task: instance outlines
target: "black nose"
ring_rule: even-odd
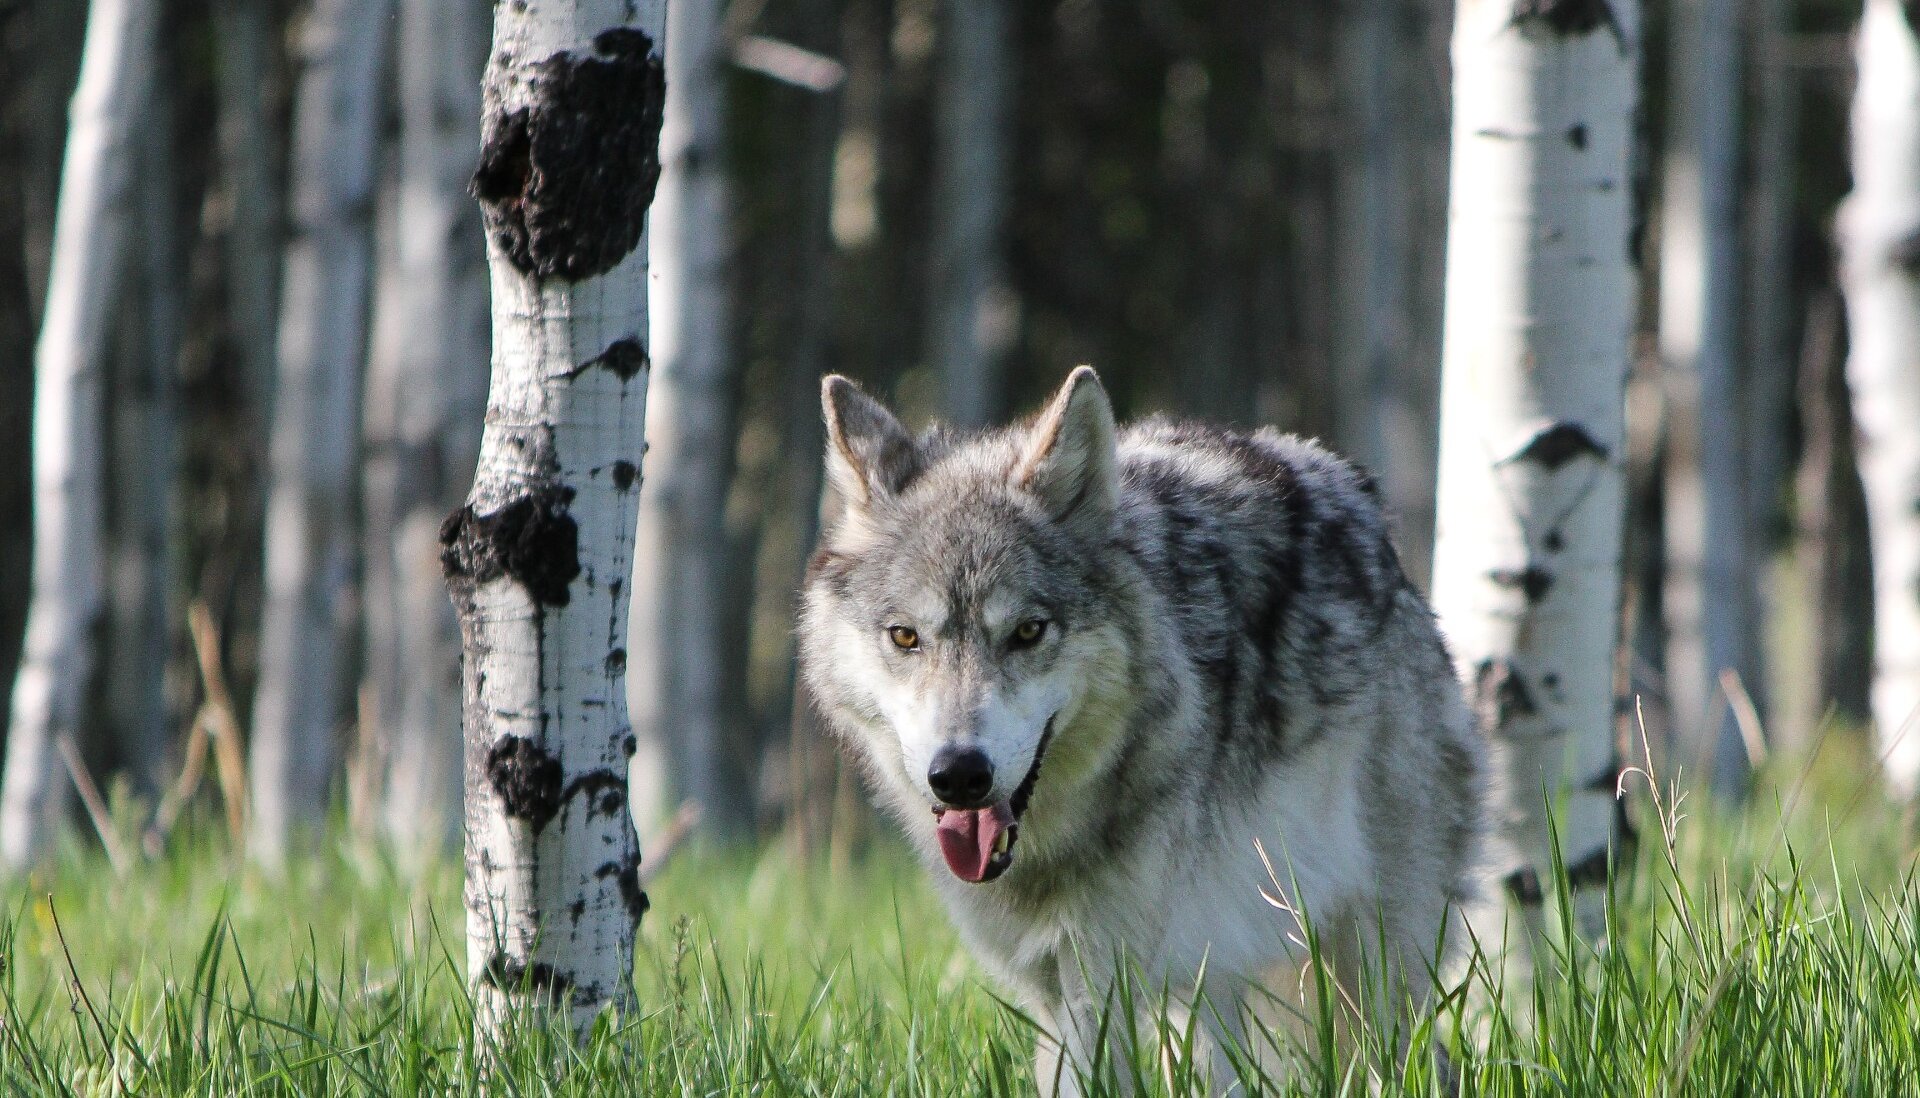
[[[928,776],[929,785],[935,795],[948,805],[959,808],[983,807],[993,787],[993,768],[985,753],[976,747],[963,747],[950,744],[940,748],[933,757]]]

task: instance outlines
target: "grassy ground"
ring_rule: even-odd
[[[1689,800],[1670,845],[1662,840],[1662,811],[1641,798],[1644,839],[1634,872],[1621,880],[1609,905],[1610,949],[1568,945],[1568,978],[1454,999],[1414,1038],[1413,1070],[1374,1083],[1380,1093],[1440,1094],[1424,1051],[1434,1039],[1452,1046],[1466,1094],[1920,1095],[1920,889],[1915,889],[1913,821],[1860,787],[1861,760],[1848,758],[1762,785],[1749,812],[1721,819]],[[462,981],[457,881],[450,866],[409,878],[350,843],[313,851],[278,885],[240,871],[211,839],[116,878],[101,858],[74,851],[34,878],[0,886],[0,1089],[10,1094],[437,1094],[478,1089]],[[498,1094],[966,1095],[1030,1092],[1030,1024],[998,999],[960,949],[917,869],[884,843],[839,872],[795,864],[778,844],[753,854],[684,854],[654,883],[637,978],[639,1009],[575,1043],[531,1019],[497,1061]],[[1331,1057],[1295,1086],[1312,1094],[1366,1093],[1368,1074]],[[1165,1077],[1141,1061],[1101,1069],[1154,1092],[1200,1093],[1197,1084]]]

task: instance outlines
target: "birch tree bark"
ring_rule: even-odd
[[[260,666],[251,729],[249,849],[256,860],[272,868],[283,860],[293,828],[321,821],[338,757],[335,726],[342,711],[339,666],[344,601],[352,579],[356,546],[352,523],[352,497],[359,440],[359,385],[366,352],[372,259],[371,220],[377,142],[391,0],[322,0],[307,23],[295,96],[292,148],[291,237],[285,256],[270,448]]]
[[[1875,655],[1872,706],[1879,746],[1890,785],[1901,795],[1912,795],[1920,781],[1920,27],[1916,15],[1897,0],[1867,0],[1857,40],[1858,82],[1853,103],[1851,149],[1854,189],[1841,210],[1842,273],[1851,337],[1847,371],[1858,432],[1860,473],[1868,506],[1875,594]]]
[[[944,415],[959,426],[983,427],[998,415],[1002,397],[1004,361],[1014,333],[1013,305],[1004,270],[1010,145],[1013,139],[1012,94],[1014,59],[1007,0],[949,0],[943,6],[936,116],[935,200],[931,241],[933,362],[942,381]]]
[[[1685,0],[1675,8],[1671,76],[1676,89],[1664,169],[1662,212],[1660,347],[1669,375],[1668,509],[1671,647],[1668,664],[1675,728],[1692,733],[1717,793],[1736,797],[1745,791],[1750,761],[1732,708],[1720,693],[1720,674],[1732,669],[1751,691],[1759,688],[1757,592],[1749,537],[1741,357],[1741,39],[1738,0]]]
[[[655,786],[663,778],[672,795],[700,803],[704,823],[723,834],[740,834],[753,822],[753,803],[729,719],[740,711],[727,705],[728,661],[745,657],[727,610],[733,585],[749,581],[732,573],[725,519],[740,402],[741,364],[732,344],[732,308],[728,268],[732,238],[724,146],[726,55],[721,0],[674,0],[667,18],[667,97],[660,137],[662,171],[656,207],[658,229],[651,237],[653,306],[649,311],[653,368],[648,397],[649,482],[642,491],[634,583],[632,658],[634,725],[644,757],[667,760],[667,773],[638,774],[648,787],[636,801],[643,827],[671,808]]]
[[[145,0],[96,0],[89,9],[83,58],[61,178],[45,313],[35,351],[33,577],[23,660],[13,690],[4,776],[0,781],[0,868],[22,869],[44,853],[64,812],[68,785],[59,760],[59,743],[75,733],[94,660],[92,631],[102,607],[101,545],[103,444],[102,395],[111,320],[125,284],[125,243],[134,208],[130,200],[136,122],[143,112],[157,34],[157,6]]]
[[[437,533],[441,519],[457,505],[477,460],[486,393],[489,343],[487,267],[478,209],[465,192],[480,137],[480,80],[488,49],[490,6],[483,0],[399,0],[397,67],[400,126],[392,262],[382,273],[367,386],[363,509],[365,514],[367,677],[374,695],[383,753],[379,816],[396,852],[431,851],[457,839],[460,819],[459,632],[439,567]],[[419,338],[423,325],[433,327],[434,338]]]
[[[666,4],[661,0],[532,0],[498,7],[485,83],[482,156],[473,186],[487,224],[493,307],[493,367],[477,477],[467,503],[442,526],[443,562],[462,630],[468,969],[481,1033],[495,1033],[515,1007],[538,1002],[565,1007],[579,1025],[629,997],[634,933],[647,902],[639,886],[639,849],[628,809],[626,768],[635,748],[625,697],[626,637],[648,365],[646,213],[658,178]]]
[[[1528,0],[1468,0],[1457,9],[1454,43],[1455,103],[1434,604],[1497,760],[1495,853],[1508,899],[1534,927],[1553,880],[1547,804],[1554,804],[1561,854],[1587,924],[1616,838],[1613,667],[1618,628],[1624,469],[1624,389],[1630,358],[1635,285],[1631,169],[1641,22],[1633,0],[1540,5]],[[1491,946],[1505,940],[1506,921],[1477,929]]]

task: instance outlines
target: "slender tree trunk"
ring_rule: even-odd
[[[1851,343],[1847,368],[1859,438],[1859,463],[1870,519],[1875,597],[1875,666],[1871,707],[1889,783],[1908,796],[1920,785],[1920,15],[1896,0],[1867,0],[1858,37],[1858,80],[1852,115],[1852,162],[1854,189],[1840,213],[1840,230]]]
[[[101,547],[103,439],[102,391],[112,318],[126,281],[122,254],[135,208],[129,197],[137,144],[133,128],[143,112],[157,36],[157,8],[141,0],[95,0],[89,11],[83,61],[62,174],[46,308],[35,355],[33,584],[23,662],[15,682],[3,782],[0,786],[0,866],[22,868],[43,854],[63,814],[68,784],[58,756],[60,742],[74,736],[94,662],[92,631],[101,609]]]
[[[343,618],[354,571],[353,488],[359,440],[359,387],[366,351],[371,276],[371,217],[390,0],[322,0],[307,25],[293,121],[292,232],[284,267],[270,458],[260,668],[252,719],[250,851],[268,867],[283,860],[293,828],[321,823],[339,754],[335,733],[341,714]]]
[[[0,266],[0,514],[8,518],[0,526],[0,712],[7,712],[18,661],[30,590],[32,538],[31,423],[33,400],[33,339],[36,315],[28,285],[24,224],[31,157],[17,156],[0,159]],[[16,150],[32,146],[35,95],[44,61],[31,50],[35,34],[0,39],[0,142]],[[0,36],[17,27],[27,14],[17,9],[12,18],[0,22]],[[0,748],[4,748],[5,732],[0,729]]]
[[[936,123],[935,202],[932,234],[931,357],[943,383],[943,415],[956,424],[981,427],[996,418],[1003,402],[1002,368],[1014,334],[1013,303],[1003,268],[1009,181],[1009,150],[1013,139],[1012,88],[1015,69],[1008,0],[949,0],[943,7]]]
[[[1339,271],[1336,305],[1339,309],[1337,420],[1341,450],[1379,476],[1389,476],[1386,435],[1393,376],[1406,358],[1408,263],[1417,243],[1409,238],[1408,182],[1401,153],[1406,113],[1396,99],[1396,78],[1409,60],[1399,51],[1393,23],[1400,0],[1362,0],[1343,21],[1339,71],[1347,141],[1342,142],[1341,183],[1336,198],[1340,214]]]
[[[1631,356],[1636,277],[1630,249],[1633,215],[1630,181],[1641,22],[1631,0],[1565,9],[1468,0],[1458,10],[1454,42],[1454,152],[1443,375],[1441,463],[1434,584],[1434,603],[1497,759],[1494,846],[1507,896],[1534,926],[1553,877],[1547,803],[1555,804],[1558,841],[1586,925],[1606,876],[1616,817],[1613,667],[1618,630],[1624,477],[1624,387]],[[1504,925],[1489,925],[1480,939],[1494,946],[1504,939]]]
[[[821,377],[829,370],[834,324],[834,254],[831,226],[835,152],[840,140],[844,84],[809,97],[801,139],[799,227],[794,241],[795,275],[800,280],[792,352],[783,379],[785,476],[782,491],[791,546],[780,582],[784,592],[782,620],[791,621],[793,601],[817,538],[823,487],[824,425],[814,408]],[[771,726],[788,731],[786,791],[789,831],[801,856],[822,843],[828,831],[833,772],[840,759],[803,697],[795,670],[791,629],[782,636],[779,680],[773,695],[784,708],[772,714]],[[833,56],[842,56],[837,0],[805,0],[796,9],[795,37],[799,45]]]
[[[227,205],[226,244],[223,255],[226,286],[225,306],[249,404],[263,433],[271,408],[279,275],[279,243],[282,216],[275,167],[278,143],[269,120],[265,97],[270,50],[267,0],[219,0],[214,6],[219,164]]]
[[[136,790],[154,797],[176,770],[169,756],[170,726],[165,693],[166,670],[171,650],[176,406],[174,384],[184,308],[175,225],[170,114],[167,100],[155,80],[139,134],[139,247],[129,249],[128,266],[139,274],[125,295],[120,361],[107,420],[111,424],[106,561],[106,647],[102,679],[115,759],[132,777]]]
[[[630,996],[634,933],[646,902],[639,886],[639,848],[629,814],[627,768],[635,747],[625,699],[626,633],[645,415],[648,354],[646,214],[658,176],[666,4],[659,0],[530,0],[498,8],[484,87],[483,151],[474,184],[488,227],[493,307],[493,368],[477,478],[467,502],[442,528],[443,560],[462,631],[469,979],[476,989],[476,1026],[494,1036],[513,1007],[535,1000],[565,1005],[579,1024]]]
[[[378,297],[365,415],[366,606],[368,681],[374,692],[384,750],[380,818],[397,851],[430,850],[458,838],[460,785],[458,630],[438,563],[437,532],[442,517],[455,507],[478,457],[481,423],[485,410],[489,341],[487,268],[478,210],[465,193],[480,135],[480,79],[488,48],[490,6],[483,0],[400,0],[397,55],[400,124],[394,258]],[[437,337],[420,339],[422,327],[431,327]]]
[[[672,794],[701,804],[705,825],[723,835],[740,835],[752,825],[754,804],[734,724],[744,707],[728,703],[728,663],[743,657],[729,608],[736,585],[749,581],[734,570],[725,520],[741,394],[741,361],[732,344],[730,199],[725,169],[726,65],[721,0],[675,0],[668,16],[668,94],[661,134],[662,172],[657,203],[658,231],[651,235],[653,376],[649,385],[647,435],[654,460],[642,495],[634,584],[634,728],[652,756],[664,745]],[[671,808],[655,791],[637,801],[642,810]]]
[[[1343,20],[1339,69],[1346,140],[1339,151],[1338,226],[1336,420],[1339,447],[1378,477],[1387,505],[1396,518],[1395,540],[1409,575],[1425,586],[1430,569],[1435,447],[1435,412],[1440,302],[1427,287],[1441,282],[1438,270],[1422,270],[1426,257],[1443,253],[1444,209],[1432,201],[1432,191],[1445,192],[1443,160],[1436,188],[1423,178],[1429,159],[1428,124],[1445,134],[1445,110],[1434,111],[1421,77],[1432,68],[1416,8],[1404,0],[1364,0]]]
[[[1805,439],[1796,495],[1799,505],[1799,537],[1809,609],[1810,666],[1814,669],[1810,711],[1803,714],[1804,746],[1812,746],[1819,723],[1830,714],[1845,727],[1865,729],[1870,725],[1873,654],[1873,588],[1868,519],[1855,448],[1853,413],[1847,384],[1843,305],[1837,287],[1822,285],[1811,295],[1800,365],[1800,401]]]
[[[1783,725],[1773,704],[1767,640],[1775,611],[1769,579],[1776,554],[1785,540],[1793,448],[1793,403],[1798,354],[1798,326],[1805,312],[1794,270],[1800,93],[1800,72],[1786,57],[1793,30],[1795,0],[1763,0],[1755,14],[1748,84],[1754,103],[1749,219],[1750,260],[1743,311],[1746,352],[1738,394],[1743,432],[1742,474],[1748,568],[1743,581],[1751,609],[1747,688],[1772,729]]]
[[[1750,691],[1759,689],[1756,596],[1749,534],[1741,359],[1740,32],[1738,0],[1689,0],[1676,8],[1671,79],[1677,105],[1668,139],[1662,226],[1660,340],[1674,389],[1669,405],[1675,449],[1669,453],[1669,573],[1679,585],[1667,606],[1677,616],[1669,670],[1678,728],[1697,731],[1714,790],[1729,797],[1744,793],[1750,761],[1732,708],[1720,693],[1720,673],[1732,669]]]

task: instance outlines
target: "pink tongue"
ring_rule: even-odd
[[[1012,820],[1012,814],[1006,803],[1002,802],[983,809],[948,809],[939,817],[936,827],[941,849],[951,871],[962,880],[977,883],[985,878],[995,845]]]

